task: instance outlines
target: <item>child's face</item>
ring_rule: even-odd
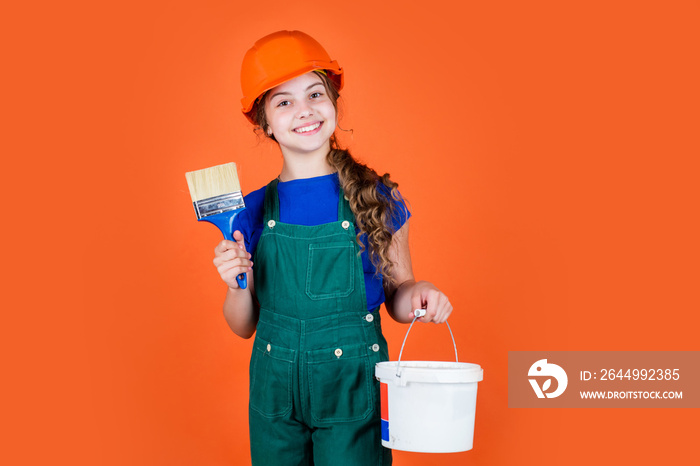
[[[336,128],[336,111],[332,101],[327,94],[323,81],[317,74],[310,72],[275,87],[269,92],[265,102],[265,114],[267,122],[282,150],[283,154],[292,153],[302,154],[314,153],[319,150],[325,156],[330,148],[329,140]]]

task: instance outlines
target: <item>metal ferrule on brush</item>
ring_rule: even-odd
[[[221,213],[241,209],[245,207],[243,196],[241,191],[238,191],[193,202],[194,207],[198,220]]]

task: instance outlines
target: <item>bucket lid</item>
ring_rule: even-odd
[[[458,362],[432,361],[401,361],[400,366],[396,367],[399,363],[394,361],[376,363],[375,372],[376,377],[385,382],[394,381],[399,378],[403,383],[410,382],[439,383],[475,383],[483,380],[483,370],[478,364]]]

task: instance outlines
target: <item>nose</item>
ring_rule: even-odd
[[[300,103],[297,109],[297,117],[302,119],[310,117],[313,113],[313,112],[310,106],[307,102],[303,101],[304,102]]]

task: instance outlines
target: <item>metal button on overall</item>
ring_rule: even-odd
[[[379,386],[373,375],[376,363],[389,359],[386,342],[381,332],[378,310],[368,314],[362,262],[355,236],[354,218],[341,190],[339,194],[338,221],[311,227],[288,224],[280,221],[277,182],[273,181],[266,189],[264,205],[264,228],[255,253],[254,279],[260,312],[254,348],[274,348],[274,352],[254,351],[251,360],[251,381],[249,418],[252,462],[254,466],[357,466],[385,466],[391,464],[391,451],[381,446],[381,421],[379,417]]]

